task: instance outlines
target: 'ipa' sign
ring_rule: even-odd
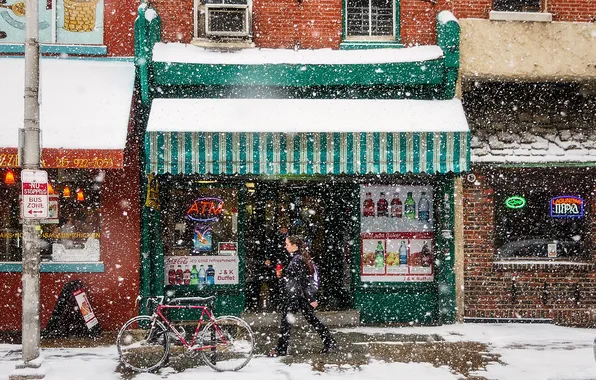
[[[550,211],[551,217],[556,218],[579,218],[583,217],[584,213],[584,203],[582,198],[575,196],[567,195],[569,196],[562,196],[556,197],[551,199],[550,204]]]

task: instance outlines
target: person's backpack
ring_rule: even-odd
[[[312,261],[314,271],[312,275],[310,277],[310,283],[309,281],[307,292],[313,296],[317,294],[320,287],[320,278],[317,266],[316,265],[313,260],[313,263]]]

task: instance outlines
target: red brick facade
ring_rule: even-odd
[[[584,266],[532,264],[525,262],[504,265],[494,261],[494,190],[487,183],[487,178],[480,172],[476,172],[476,183],[464,182],[464,285],[465,318],[548,318],[559,324],[583,326],[594,326],[596,322],[594,312],[596,308],[596,270],[593,264]],[[591,247],[596,246],[596,218],[591,217],[591,223]],[[587,208],[593,210],[596,206],[596,201],[593,197]]]
[[[338,49],[341,42],[343,25],[342,10],[343,0],[253,0],[253,40],[258,48],[294,48],[298,43],[301,48],[308,49],[330,48]],[[457,18],[487,18],[492,7],[492,0],[439,0],[435,5],[428,1],[416,0],[400,0],[400,30],[401,42],[408,46],[435,44],[436,15],[443,10],[451,10]],[[193,36],[194,23],[193,16],[194,0],[150,0],[151,5],[156,9],[162,20],[162,40],[166,42],[176,42],[191,43]],[[553,21],[592,21],[596,15],[596,2],[581,0],[551,0],[548,4],[548,11],[553,13]]]

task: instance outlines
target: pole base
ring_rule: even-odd
[[[25,380],[44,379],[46,370],[42,366],[44,360],[40,357],[27,363],[20,361],[16,364],[15,369],[9,376],[9,380]]]

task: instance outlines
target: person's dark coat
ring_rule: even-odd
[[[300,299],[305,299],[310,303],[316,301],[315,294],[311,294],[309,291],[309,285],[311,277],[304,259],[299,250],[294,253],[294,254],[290,262],[284,269],[282,280],[285,298],[287,303],[294,304],[299,303]]]

